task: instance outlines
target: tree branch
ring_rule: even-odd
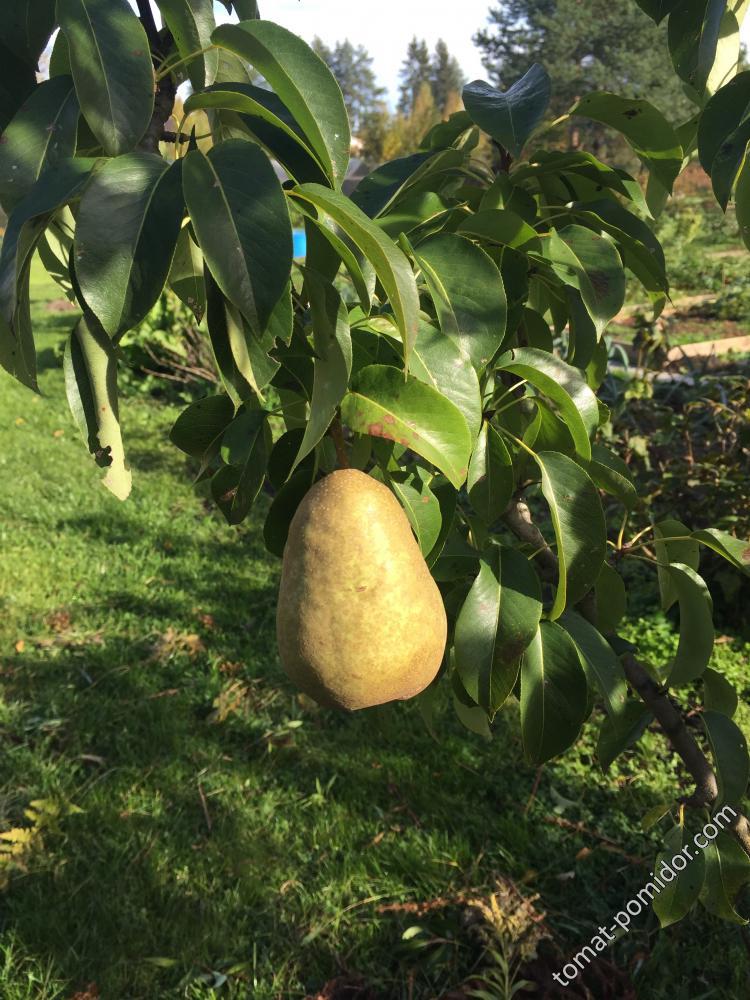
[[[143,25],[147,35],[152,51],[159,51],[159,35],[149,0],[136,0],[139,17]]]
[[[635,657],[629,653],[621,658],[627,681],[652,712],[673,750],[680,758],[695,784],[693,793],[678,800],[688,807],[699,809],[712,807],[718,798],[718,783],[714,769],[688,729],[680,712],[670,699],[667,693]],[[537,551],[540,569],[544,578],[557,577],[558,559],[533,521],[529,507],[518,499],[511,502],[502,517],[518,539],[533,547]],[[750,856],[750,824],[744,815],[738,813],[729,824],[729,828],[744,851]],[[588,594],[577,607],[589,618],[592,611]]]

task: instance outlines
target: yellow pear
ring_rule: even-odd
[[[440,667],[446,643],[447,623],[441,595],[429,572],[403,509],[387,487],[357,469],[333,472],[311,488],[294,515],[284,552],[277,615],[277,635],[282,666],[295,685],[323,705],[353,710],[413,697],[430,684]]]

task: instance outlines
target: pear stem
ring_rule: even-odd
[[[344,469],[350,468],[350,463],[345,444],[342,424],[340,416],[336,415],[331,425],[330,434],[334,444],[337,456],[337,463],[339,468]]]

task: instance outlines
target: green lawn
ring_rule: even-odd
[[[383,1000],[439,998],[491,963],[469,914],[471,900],[487,900],[499,879],[511,878],[536,900],[558,949],[549,964],[555,970],[646,882],[659,834],[640,830],[641,817],[674,789],[674,765],[654,733],[603,777],[592,764],[599,709],[574,752],[544,769],[533,797],[535,772],[522,761],[516,703],[500,713],[491,742],[467,733],[455,721],[447,693],[431,738],[414,703],[343,717],[298,699],[279,671],[273,636],[278,565],[261,547],[262,508],[241,529],[230,529],[193,494],[181,459],[165,439],[177,411],[139,398],[124,401],[122,416],[134,481],[133,497],[122,505],[105,492],[67,411],[59,362],[60,337],[73,319],[43,311],[54,289],[37,284],[35,298],[44,397],[35,397],[0,372],[0,831],[27,825],[23,810],[35,799],[56,803],[63,811],[0,894],[0,997],[4,1000],[61,1000],[95,982],[103,999],[305,997],[336,976],[363,977]],[[642,998],[741,997],[748,992],[748,956],[742,930],[701,913],[659,935],[653,914],[634,919],[634,930],[606,956],[631,978]],[[646,655],[661,660],[676,647],[673,626],[660,616],[630,624]],[[719,646],[716,664],[745,690],[747,649],[734,639]]]

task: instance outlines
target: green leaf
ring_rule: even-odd
[[[535,230],[517,214],[507,209],[487,209],[472,214],[462,221],[457,231],[459,234],[491,243],[519,248],[534,244],[534,250],[539,247],[539,237]]]
[[[154,75],[148,39],[143,27],[126,0],[57,0],[57,17],[68,44],[72,73],[81,109],[91,130],[108,155],[117,156],[133,149],[142,138],[151,121],[154,107]]]
[[[677,594],[672,577],[668,571],[668,563],[683,563],[696,571],[699,565],[699,548],[697,542],[691,539],[691,532],[683,523],[675,519],[666,519],[654,525],[654,546],[658,564],[657,568],[662,610],[667,611],[677,599]],[[664,539],[680,539],[676,541],[664,541]]]
[[[613,716],[624,711],[627,699],[627,686],[622,666],[612,647],[595,627],[578,613],[569,610],[560,618],[560,623],[571,636],[585,661],[585,665],[593,676],[597,686],[604,699],[607,712]]]
[[[314,481],[314,474],[312,470],[299,468],[280,489],[274,498],[264,524],[263,535],[266,547],[272,554],[282,557],[292,519],[299,505]]]
[[[82,159],[70,159],[60,163],[57,169],[41,176],[24,199],[15,207],[8,221],[0,253],[0,310],[12,327],[18,298],[17,290],[28,274],[33,253],[47,226],[53,213],[78,195],[88,179],[95,161]]]
[[[482,415],[479,380],[469,358],[440,330],[431,324],[420,320],[418,336],[410,358],[410,373],[421,381],[431,386],[451,401],[462,412],[473,438],[477,436],[481,423]]]
[[[190,216],[202,251],[214,278],[224,294],[245,317],[258,336],[265,330],[273,310],[285,289],[291,272],[293,248],[291,223],[283,191],[271,164],[259,146],[252,142],[232,139],[212,148],[207,156],[197,149],[190,151],[184,161],[184,191]]]
[[[98,466],[107,470],[103,483],[118,499],[125,500],[131,491],[132,477],[126,463],[120,428],[117,392],[117,365],[116,350],[109,337],[81,318],[66,343],[64,362],[66,391],[69,405],[81,433]]]
[[[586,473],[571,459],[555,452],[540,452],[534,456],[542,475],[542,492],[549,506],[556,540],[559,566],[559,579],[553,606],[549,613],[550,620],[558,619],[567,606],[577,603],[596,582],[606,553],[606,526],[599,496],[595,486]]]
[[[0,9],[0,36],[8,49],[34,70],[37,70],[38,61],[52,34],[55,22],[55,0],[7,0]]]
[[[304,428],[300,427],[286,432],[275,442],[269,456],[267,474],[270,483],[275,490],[279,490],[291,475],[293,465],[299,449],[304,433]],[[300,471],[304,470],[312,472],[315,462],[315,457],[312,453],[299,467]]]
[[[211,36],[216,44],[228,49],[247,61],[263,76],[299,125],[333,185],[340,188],[349,164],[350,128],[341,90],[327,66],[304,41],[280,25],[264,20],[254,20],[235,25],[220,25]]]
[[[750,761],[746,739],[741,729],[727,716],[716,711],[707,710],[702,713],[701,718],[709,739],[718,785],[718,797],[713,807],[714,810],[727,804],[736,805],[741,802],[745,794],[750,776]]]
[[[359,372],[342,404],[342,418],[356,432],[396,441],[420,455],[443,472],[458,490],[466,479],[472,443],[466,421],[455,405],[431,387],[393,367],[382,365],[371,365]]]
[[[657,855],[653,872],[665,885],[653,899],[653,908],[663,929],[682,919],[692,908],[699,896],[705,875],[706,858],[703,852],[695,852],[692,846],[692,838],[688,837],[683,827],[675,826],[665,837],[664,845],[666,849]],[[682,852],[682,848],[689,846],[690,859],[685,868],[673,867],[671,862],[680,854],[684,861],[688,860]],[[672,875],[671,879],[667,877],[668,872]]]
[[[602,90],[586,95],[571,110],[571,114],[583,116],[613,128],[622,134],[646,167],[671,194],[674,182],[681,171],[683,160],[683,150],[676,132],[663,115],[649,101],[625,98]]]
[[[618,572],[610,564],[605,561],[595,584],[598,624],[600,631],[606,635],[614,634],[627,609],[627,595],[624,581]]]
[[[239,312],[225,299],[207,268],[204,275],[207,301],[207,327],[217,365],[226,389],[236,404],[259,397],[280,366],[267,356],[274,345],[273,334],[265,333],[260,339],[246,329]]]
[[[201,52],[211,45],[211,35],[216,25],[212,0],[159,0],[159,8],[166,26],[171,33],[180,58],[187,61],[185,66],[190,82],[195,90],[200,90],[213,83],[218,67],[218,52],[214,50]]]
[[[473,121],[513,156],[517,158],[534,130],[543,119],[551,98],[551,82],[547,72],[540,64],[534,64],[523,77],[505,92],[498,91],[485,82],[477,80],[464,87],[463,99],[466,110]]]
[[[576,647],[569,635],[557,623],[545,621],[539,625],[536,635],[524,653],[521,665],[521,731],[525,757],[529,763],[539,765],[564,752],[576,741],[586,715],[587,701],[587,682]]]
[[[733,903],[739,891],[750,879],[750,859],[731,835],[723,831],[708,845],[703,854],[705,861],[705,876],[699,899],[707,911],[728,921],[743,925],[749,922],[735,910]]]
[[[31,326],[28,281],[22,289],[14,330],[0,313],[0,366],[21,383],[36,392],[39,391],[37,381],[35,348]]]
[[[602,771],[606,772],[618,755],[638,741],[653,718],[652,714],[643,703],[636,699],[628,699],[618,712],[606,716],[602,722],[597,745],[597,755]]]
[[[22,105],[31,95],[37,87],[36,73],[33,67],[28,63],[24,63],[15,49],[9,49],[3,42],[3,35],[0,31],[0,131],[4,130]]]
[[[588,473],[597,487],[618,498],[628,510],[632,510],[638,502],[638,495],[627,465],[617,456],[601,445],[595,444],[592,448],[592,461],[585,466]]]
[[[717,712],[731,719],[735,715],[738,705],[738,695],[732,684],[721,674],[710,668],[704,672],[702,679],[704,696],[703,701],[705,710]]]
[[[404,508],[423,555],[428,556],[435,546],[441,533],[442,523],[441,508],[438,499],[431,490],[432,477],[417,467],[413,472],[400,472],[386,473],[386,480]]]
[[[561,281],[579,290],[583,301],[600,336],[611,319],[619,313],[624,303],[626,279],[621,259],[611,240],[601,236],[589,229],[575,224],[551,233],[543,243],[544,255]]]
[[[85,301],[109,335],[114,338],[137,325],[149,312],[163,291],[172,261],[184,211],[181,180],[182,160],[169,165],[160,157],[153,154],[137,152],[110,159],[93,176],[83,195],[79,208],[74,245],[76,275]]]
[[[714,192],[721,206],[726,209],[734,183],[744,158],[747,143],[750,138],[750,70],[738,75],[711,98],[704,109],[698,126],[698,151],[701,164],[712,179]]]
[[[714,639],[712,599],[704,581],[690,566],[674,562],[667,568],[679,603],[680,617],[680,637],[677,651],[668,676],[668,683],[672,686],[686,684],[700,677],[708,664],[713,650]]]
[[[36,87],[4,131],[0,148],[0,202],[8,215],[30,191],[41,174],[58,166],[75,153],[77,128],[80,111],[72,80],[69,76],[59,76],[44,82]]]
[[[225,82],[217,84],[200,93],[191,94],[184,106],[187,113],[200,109],[221,109],[233,111],[241,115],[242,120],[262,145],[267,147],[295,180],[301,183],[310,181],[319,182],[327,180],[325,172],[308,143],[300,127],[275,93],[248,83]]]
[[[322,282],[310,271],[304,276],[310,301],[315,352],[313,388],[309,419],[294,467],[298,465],[315,447],[327,431],[339,405],[346,394],[352,369],[352,345],[347,311],[339,293],[332,285]]]
[[[357,186],[351,196],[352,200],[369,218],[374,219],[387,211],[398,195],[404,191],[420,167],[434,159],[434,154],[427,152],[418,152],[407,156],[388,161],[372,170]]]
[[[320,212],[328,216],[343,230],[372,266],[389,300],[403,341],[405,359],[408,359],[417,335],[419,319],[419,300],[414,275],[408,260],[398,247],[356,205],[343,195],[316,184],[306,184],[292,189],[292,195],[314,206]]]
[[[421,243],[415,253],[417,261],[423,272],[444,335],[450,337],[462,353],[469,358],[477,371],[482,372],[500,349],[505,335],[508,309],[502,277],[498,268],[486,252],[466,238],[450,233],[442,233]]]
[[[750,159],[746,158],[740,172],[735,191],[735,202],[736,216],[739,232],[746,247],[750,250],[750,165]]]
[[[599,409],[596,397],[579,371],[553,355],[535,348],[518,348],[499,359],[498,366],[504,370],[510,371],[527,381],[555,403],[563,420],[569,429],[578,453],[586,460],[591,460],[591,450],[590,437],[599,425]]]
[[[223,434],[234,416],[234,406],[229,396],[222,394],[203,398],[191,403],[178,417],[170,432],[170,439],[175,446],[190,456],[200,459],[205,467],[218,454]]]
[[[203,275],[204,266],[202,253],[191,238],[189,225],[184,225],[179,234],[168,279],[168,283],[171,289],[194,314],[198,322],[201,321],[206,309],[206,293]]]
[[[469,466],[467,484],[469,498],[473,508],[487,525],[491,525],[501,516],[511,499],[515,485],[515,481],[512,459],[500,434],[490,423],[484,422],[476,443]]]
[[[715,529],[706,529],[693,532],[692,537],[698,542],[710,548],[725,559],[736,568],[750,575],[750,541],[738,539],[728,533]]]
[[[680,5],[679,11],[670,16],[668,27],[668,42],[673,64],[678,75],[695,90],[698,95],[702,95],[715,61],[721,30],[723,16],[726,10],[726,0],[684,0]]]
[[[636,2],[644,11],[649,16],[658,24],[681,3],[681,0],[636,0]]]
[[[243,521],[259,493],[264,481],[270,449],[270,432],[265,411],[242,409],[223,433],[221,444],[222,457],[227,464],[214,475],[211,485],[213,497],[229,524],[236,525]]]
[[[455,664],[465,689],[472,699],[493,715],[511,694],[517,680],[522,655],[537,634],[542,608],[539,580],[527,558],[514,548],[492,545],[481,558],[479,572],[463,604],[456,623],[455,636]]]

